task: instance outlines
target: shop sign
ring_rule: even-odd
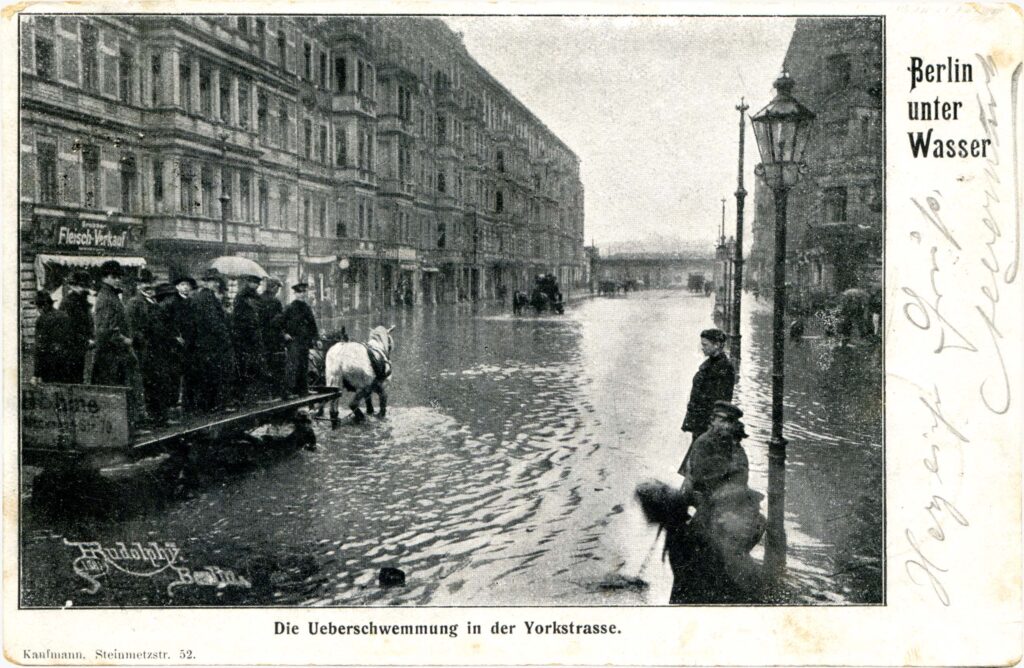
[[[36,243],[61,250],[86,250],[109,251],[127,250],[136,246],[140,229],[137,233],[132,224],[94,220],[70,219],[51,217],[40,217],[36,224]]]

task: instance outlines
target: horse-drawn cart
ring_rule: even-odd
[[[340,394],[336,388],[320,387],[306,396],[246,406],[232,412],[224,411],[185,418],[180,423],[149,431],[133,430],[129,422],[128,387],[23,383],[21,390],[21,460],[24,465],[42,467],[46,473],[60,477],[72,473],[79,479],[83,473],[98,474],[103,470],[163,454],[183,466],[210,446],[229,441],[240,443],[254,450],[280,451],[315,446],[316,439],[305,407],[332,400]],[[274,426],[265,434],[256,437],[251,433],[262,426]]]

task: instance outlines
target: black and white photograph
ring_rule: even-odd
[[[885,293],[885,18],[881,16],[716,16],[33,13],[18,16],[19,107],[18,220],[17,308],[19,405],[17,465],[17,606],[23,610],[98,608],[882,606],[886,605]]]

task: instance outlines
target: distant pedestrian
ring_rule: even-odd
[[[294,298],[283,311],[282,318],[282,327],[287,348],[286,369],[286,388],[288,392],[302,396],[308,394],[308,378],[309,350],[317,344],[319,336],[316,321],[309,305],[305,302],[308,284],[303,281],[292,286]]]
[[[179,389],[176,394],[175,404],[180,397],[183,410],[194,411],[196,407],[194,387],[192,381],[196,374],[188,372],[186,363],[191,357],[194,349],[195,327],[192,294],[198,287],[196,281],[190,276],[179,276],[174,281],[174,294],[168,293],[162,307],[169,315],[169,321],[172,325],[177,345],[171,354],[172,370],[176,378]]]
[[[94,325],[91,305],[88,300],[92,280],[88,273],[80,270],[72,273],[66,281],[66,294],[60,304],[60,310],[69,317],[69,348],[67,355],[68,379],[73,384],[81,384],[85,382],[86,356],[94,344]]]
[[[701,349],[707,358],[700,366],[693,379],[686,412],[681,429],[692,434],[691,445],[709,427],[714,406],[716,401],[732,402],[735,379],[735,371],[731,362],[724,353],[724,346],[727,337],[719,328],[705,329],[700,334]]]
[[[207,413],[223,407],[227,394],[226,382],[233,374],[233,356],[231,334],[227,316],[217,292],[223,279],[217,270],[209,269],[200,279],[201,287],[193,297],[193,313],[195,331],[191,353],[186,360],[186,373],[194,392],[197,409]]]
[[[244,275],[239,278],[239,288],[234,300],[231,319],[236,368],[236,400],[245,403],[253,400],[260,391],[264,375],[264,350],[257,289],[262,279],[257,275]]]
[[[39,314],[35,324],[35,337],[33,375],[38,381],[46,383],[80,384],[81,377],[76,378],[68,363],[72,351],[73,343],[70,318],[64,313],[53,309],[53,300],[49,293],[41,289],[36,295],[34,302]]]
[[[282,315],[284,308],[277,295],[282,282],[275,278],[269,277],[264,280],[263,290],[258,301],[261,331],[264,350],[267,385],[266,393],[273,397],[283,397],[289,393],[285,385],[285,364],[286,357]]]
[[[96,299],[94,316],[96,349],[91,380],[93,385],[128,386],[128,409],[130,422],[138,430],[144,420],[144,413],[142,397],[142,385],[137,357],[134,352],[125,309],[121,299],[123,270],[118,261],[110,260],[103,263],[100,268],[100,286]]]

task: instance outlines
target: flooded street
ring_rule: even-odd
[[[710,325],[711,299],[682,292],[653,291],[574,302],[564,316],[514,318],[492,306],[443,306],[395,311],[384,324],[396,324],[389,415],[360,425],[316,422],[319,449],[221,476],[179,500],[149,499],[144,474],[119,488],[124,507],[141,506],[116,518],[91,516],[54,520],[25,503],[22,570],[24,606],[242,605],[662,605],[668,602],[671,575],[654,528],[646,524],[632,495],[637,482],[652,478],[678,485],[676,470],[690,438],[679,431],[692,376],[702,359],[697,333]],[[877,344],[834,351],[813,338],[789,346],[786,377],[787,513],[790,582],[795,602],[881,603],[883,528],[881,366]],[[104,545],[173,542],[192,569],[213,566],[244,576],[252,587],[181,586],[168,596],[169,573],[141,576],[113,572],[102,576],[97,593],[87,594],[71,565],[81,550],[64,542],[96,541]],[[770,312],[747,296],[744,348],[735,402],[746,412],[752,488],[766,493],[770,400]],[[384,589],[376,583],[380,568],[391,566],[406,572],[406,585]],[[352,338],[363,340],[371,324],[364,316],[347,325]],[[618,587],[624,577],[643,579],[648,587]],[[87,493],[67,502],[80,508],[92,503]]]

